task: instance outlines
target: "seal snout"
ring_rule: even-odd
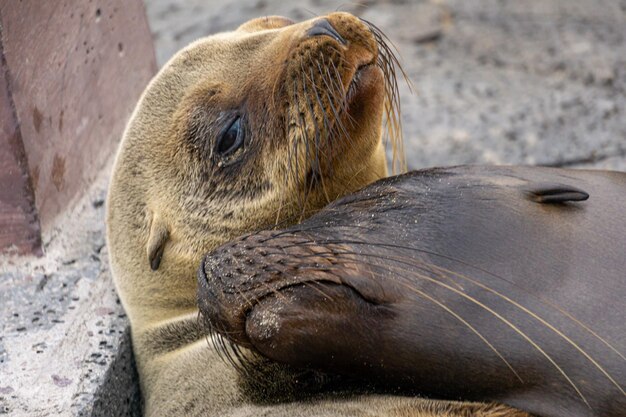
[[[329,36],[334,39],[339,43],[343,45],[347,45],[347,42],[336,30],[326,18],[322,18],[315,21],[310,29],[306,32],[308,36],[312,37],[317,36]]]
[[[356,271],[352,262],[345,264],[335,257],[333,246],[319,244],[303,236],[284,232],[262,232],[240,238],[217,249],[205,257],[198,273],[198,301],[200,310],[210,331],[215,331],[238,345],[253,349],[269,358],[294,365],[313,366],[329,354],[323,346],[347,346],[358,341],[351,337],[339,343],[324,344],[324,340],[334,340],[339,334],[362,335],[361,331],[352,327],[368,322],[367,317],[379,315],[384,309],[372,295],[378,287],[358,278],[362,271]],[[339,358],[343,348],[329,353]],[[313,349],[306,355],[302,355],[302,349]]]
[[[377,351],[372,333],[377,331],[376,324],[384,321],[379,308],[364,299],[350,287],[328,282],[311,282],[282,289],[280,293],[268,295],[248,313],[245,330],[251,344],[259,353],[273,360],[298,367],[315,368],[330,365],[338,369],[354,360],[352,347],[358,345],[362,347],[360,351],[363,355],[357,360],[369,362],[369,353]]]
[[[265,243],[268,237],[261,233],[243,237],[219,247],[205,256],[198,272],[198,305],[209,330],[216,331],[231,341],[250,348],[250,343],[245,332],[245,325],[248,314],[258,302],[269,294],[298,283],[298,279],[291,272],[292,267],[280,252],[281,245]]]

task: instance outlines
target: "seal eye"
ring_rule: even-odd
[[[219,155],[224,156],[229,156],[239,149],[244,143],[244,132],[241,126],[241,117],[237,117],[230,125],[228,128],[223,131],[218,139],[216,150]]]

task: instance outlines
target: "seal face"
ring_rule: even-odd
[[[626,221],[621,213],[626,205],[626,173],[522,167],[460,167],[421,171],[385,179],[337,201],[304,222],[283,230],[264,231],[244,236],[209,253],[198,273],[200,309],[209,326],[237,345],[249,348],[268,358],[294,366],[355,375],[368,379],[378,379],[436,397],[501,402],[540,416],[621,416],[626,408],[626,326],[623,315],[626,310],[626,256]]]
[[[269,17],[252,20],[233,31],[201,39],[179,52],[154,78],[142,96],[127,127],[117,156],[107,201],[107,237],[114,282],[131,322],[134,349],[148,415],[163,413],[171,415],[221,411],[241,403],[242,395],[237,386],[237,375],[226,368],[206,345],[206,334],[197,321],[195,270],[203,254],[234,237],[275,224],[290,224],[307,217],[331,201],[388,174],[381,137],[383,115],[387,115],[392,126],[397,126],[398,106],[392,56],[375,28],[347,13],[334,13],[297,24],[283,17]],[[215,394],[197,402],[207,391]]]

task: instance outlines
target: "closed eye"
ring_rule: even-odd
[[[241,118],[239,115],[220,135],[217,140],[216,149],[217,154],[223,157],[231,155],[244,145],[245,139],[244,129],[242,127]]]

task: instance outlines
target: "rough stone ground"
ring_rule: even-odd
[[[115,292],[108,269],[108,262],[104,231],[104,201],[110,168],[110,163],[89,191],[75,204],[74,208],[58,219],[57,225],[45,242],[46,257],[40,258],[0,258],[0,413],[15,416],[54,416],[58,415],[101,416],[125,415],[138,410],[140,406],[127,320]]]
[[[409,168],[469,163],[537,164],[626,170],[626,0],[505,0],[364,1],[359,4],[324,0],[290,2],[275,0],[146,0],[160,65],[177,50],[194,39],[214,32],[231,29],[250,18],[277,13],[299,20],[338,9],[349,11],[377,24],[394,42],[417,93],[412,96],[406,87],[402,90],[403,120]],[[85,196],[57,222],[57,228],[45,239],[46,257],[41,259],[0,257],[0,412],[17,416],[78,415],[131,415],[137,412],[139,404],[125,316],[114,293],[107,265],[103,226],[103,202],[108,174],[108,168]]]
[[[406,86],[402,90],[403,120],[408,164],[410,168],[467,163],[522,164],[599,167],[626,170],[626,0],[480,0],[382,1],[368,0],[357,3],[326,0],[289,2],[277,0],[227,0],[213,1],[191,0],[149,0],[146,5],[157,48],[157,59],[161,65],[177,50],[196,38],[215,32],[232,29],[250,18],[271,14],[281,14],[296,20],[306,19],[338,9],[351,12],[373,22],[387,34],[399,50],[404,67],[415,87],[416,94],[411,94]]]

